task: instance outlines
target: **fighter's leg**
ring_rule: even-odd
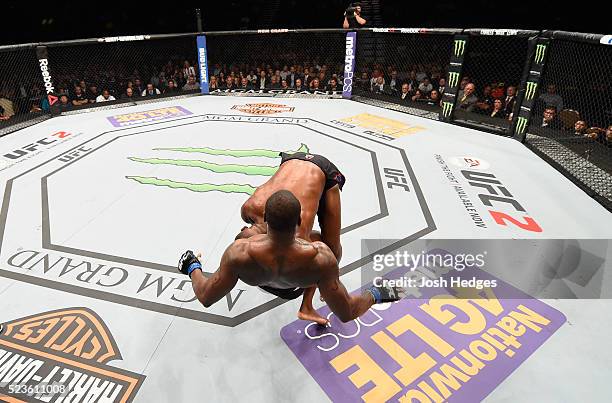
[[[322,201],[323,205],[318,212],[318,218],[321,229],[321,239],[333,252],[338,262],[340,262],[342,255],[342,249],[340,240],[341,222],[341,211],[340,190],[338,185],[337,185],[327,190]]]
[[[297,317],[301,320],[316,322],[320,325],[327,325],[329,321],[325,318],[317,313],[317,312],[314,308],[312,303],[316,287],[310,287],[305,289],[303,295],[302,303],[298,312]]]

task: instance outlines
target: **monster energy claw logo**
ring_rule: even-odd
[[[525,97],[526,100],[531,100],[535,97],[536,91],[538,84],[535,82],[527,82],[526,92]]]
[[[243,174],[249,176],[271,176],[278,170],[278,166],[262,165],[221,164],[202,160],[194,159],[148,158],[128,157],[129,160],[140,163],[156,165],[164,165],[197,168],[216,173],[228,173]],[[208,192],[215,191],[227,193],[242,193],[252,195],[257,187],[248,183],[244,184],[228,183],[223,184],[205,183],[191,183],[162,178],[138,176],[126,176],[127,179],[133,180],[141,184],[168,187],[172,189],[184,189],[196,192]],[[226,149],[217,149],[206,147],[197,148],[188,147],[186,148],[156,148],[155,151],[165,151],[189,153],[195,153],[218,156],[224,156],[236,158],[249,157],[272,158],[279,158],[280,151],[264,149],[238,150]],[[302,144],[296,151],[285,151],[289,154],[300,152],[309,153],[308,145]]]
[[[457,58],[458,57],[462,56],[465,50],[465,46],[466,42],[465,40],[455,40],[454,43],[454,54]]]
[[[527,118],[523,117],[518,117],[517,122],[516,130],[517,134],[521,135],[525,132],[527,125]]]
[[[542,63],[544,61],[547,45],[541,44],[540,44],[536,46],[535,63],[538,64]]]
[[[453,108],[453,103],[451,102],[443,102],[443,116],[446,118],[450,116]]]
[[[457,72],[449,72],[449,83],[448,83],[450,88],[455,88],[459,81],[459,73]]]

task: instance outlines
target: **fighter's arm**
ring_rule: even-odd
[[[318,243],[317,247],[319,251],[316,258],[316,265],[321,270],[322,276],[318,283],[318,287],[322,297],[327,303],[331,310],[343,323],[354,319],[365,313],[373,304],[374,300],[371,294],[367,292],[358,296],[350,296],[339,278],[339,270],[337,261],[330,249],[323,244]]]
[[[341,200],[339,187],[337,185],[329,189],[325,194],[324,220],[319,220],[321,228],[322,241],[329,246],[329,247],[334,254],[338,263],[341,259],[342,255],[342,249],[340,241],[341,219]]]
[[[236,267],[243,258],[244,250],[243,252],[239,242],[234,242],[227,248],[222,257],[219,268],[210,278],[206,278],[203,274],[201,270],[194,270],[191,275],[193,289],[197,298],[205,307],[209,307],[218,301],[230,292],[236,284],[238,279],[236,272]]]

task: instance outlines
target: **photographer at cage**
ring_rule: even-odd
[[[344,17],[343,28],[346,29],[350,29],[363,27],[366,23],[365,19],[361,17],[361,7],[359,3],[351,3],[344,13]]]

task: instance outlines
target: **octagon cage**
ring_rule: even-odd
[[[612,211],[612,83],[612,49],[610,36],[554,31],[479,29],[370,28],[350,31],[336,29],[316,30],[271,29],[252,31],[200,32],[165,35],[145,35],[97,38],[60,42],[20,44],[0,47],[0,136],[56,116],[83,113],[94,108],[110,108],[176,97],[199,96],[239,96],[348,98],[356,101],[513,138],[527,146],[608,209]]]

